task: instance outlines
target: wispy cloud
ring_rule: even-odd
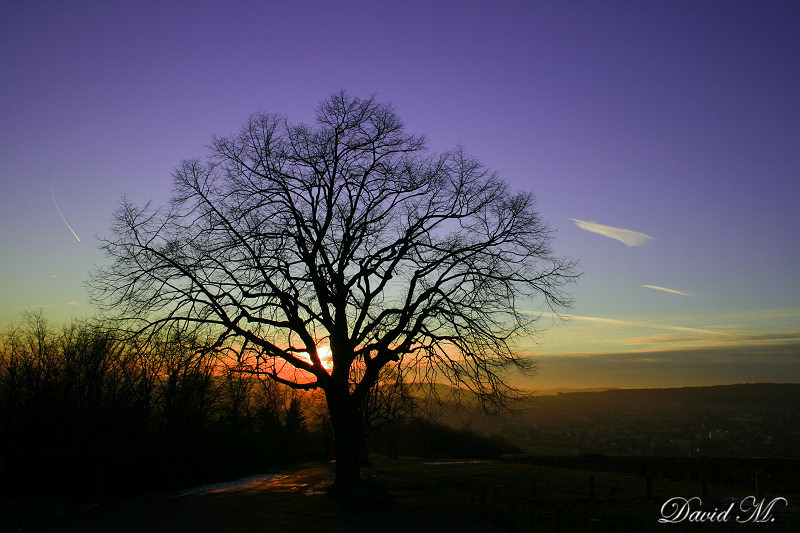
[[[619,241],[630,247],[638,246],[642,246],[654,238],[644,233],[601,224],[594,221],[588,221],[570,218],[580,229],[599,234]]]
[[[537,357],[539,368],[536,383],[538,387],[557,386],[580,387],[613,386],[618,387],[676,387],[753,382],[797,382],[800,378],[800,342],[781,344],[755,344],[741,345],[732,350],[730,346],[680,347],[658,351],[613,352],[593,354],[582,353],[545,355]]]
[[[680,332],[707,334],[725,336],[732,335],[731,331],[720,331],[721,328],[715,329],[689,327],[644,321],[624,320],[611,318],[592,316],[584,316],[569,314],[558,314],[547,312],[521,311],[522,313],[540,316],[547,316],[553,318],[561,318],[570,321],[587,322],[605,324],[616,326],[639,328],[645,328],[665,330]]]
[[[796,344],[800,343],[800,330],[778,331],[757,331],[743,330],[732,333],[724,338],[719,337],[719,332],[709,331],[705,333],[687,334],[665,334],[630,338],[620,343],[625,346],[639,346],[648,345],[653,346],[657,351],[657,345],[664,344],[676,346],[680,344],[686,345],[719,346],[744,346],[753,344],[770,345],[778,345],[790,343]]]
[[[793,324],[785,325],[770,324],[766,328],[758,323],[742,324],[735,327],[724,325],[693,327],[689,326],[694,320],[679,318],[653,321],[561,314],[560,318],[566,319],[573,324],[548,330],[547,343],[525,347],[540,355],[549,353],[553,354],[580,353],[588,355],[597,355],[605,353],[625,353],[634,348],[640,351],[653,352],[674,349],[691,349],[728,347],[734,353],[742,347],[757,345],[771,345],[800,344],[800,329]],[[677,325],[673,320],[681,320],[685,325]]]
[[[657,329],[684,332],[726,336],[731,334],[730,332],[713,330],[705,328],[697,328],[680,326],[642,321],[637,321],[623,320],[600,317],[571,315],[562,315],[567,319],[580,321],[600,323],[629,327]]]
[[[667,288],[659,286],[651,285],[646,285],[646,284],[641,287],[655,290],[683,296],[691,297],[695,297],[695,296],[686,292],[679,290]]]

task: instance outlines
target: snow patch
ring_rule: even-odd
[[[171,498],[175,498],[205,493],[209,493],[246,487],[250,485],[268,482],[282,474],[257,474],[231,481],[203,485],[176,492]]]
[[[488,461],[482,460],[455,460],[451,461],[438,461],[424,462],[423,465],[440,465],[461,464],[476,464],[485,463]]]

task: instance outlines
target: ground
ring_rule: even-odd
[[[3,502],[0,507],[2,531],[75,532],[228,532],[232,533],[267,532],[361,533],[382,532],[459,532],[528,531],[532,524],[536,531],[646,531],[692,532],[709,531],[792,531],[800,521],[800,494],[765,494],[768,501],[777,496],[787,497],[789,505],[775,505],[772,522],[736,524],[733,518],[725,524],[657,524],[662,504],[671,497],[700,495],[698,483],[653,478],[652,500],[646,498],[646,478],[641,475],[544,467],[505,461],[476,462],[407,460],[374,462],[374,467],[363,472],[368,483],[389,488],[390,502],[342,502],[325,497],[324,490],[334,479],[330,462],[302,465],[272,478],[264,477],[234,486],[207,487],[209,491],[192,494],[180,493],[153,495],[119,502],[93,505],[64,504],[43,506],[44,502]],[[750,488],[710,484],[704,509],[722,508],[753,492]],[[590,491],[590,476],[594,478],[594,499]],[[528,513],[529,502],[534,502],[535,514]],[[534,479],[536,500],[530,499]],[[513,498],[514,510],[508,508]]]

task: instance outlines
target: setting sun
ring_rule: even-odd
[[[320,358],[321,362],[323,366],[326,370],[331,370],[333,365],[332,358],[332,354],[331,350],[329,346],[321,346],[317,348],[317,352]]]

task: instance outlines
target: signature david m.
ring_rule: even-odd
[[[712,510],[702,508],[702,500],[698,497],[685,498],[681,497],[675,497],[668,500],[661,507],[661,518],[657,521],[663,524],[687,522],[706,523],[716,522],[723,523],[733,520],[739,523],[760,523],[771,522],[775,520],[773,514],[776,504],[781,503],[785,506],[789,504],[786,498],[778,497],[771,500],[763,499],[758,499],[754,496],[749,496],[739,501],[737,506],[735,501],[731,502],[728,506],[721,509],[716,507]]]

